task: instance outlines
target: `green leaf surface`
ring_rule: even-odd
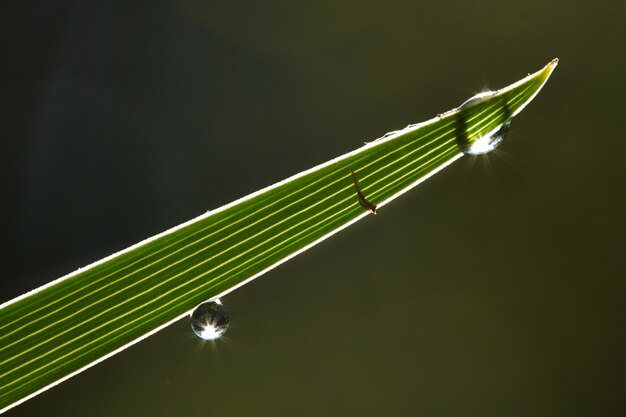
[[[104,359],[186,315],[203,301],[224,295],[369,214],[366,204],[375,204],[384,218],[384,205],[457,159],[478,140],[493,133],[525,107],[540,90],[557,64],[555,59],[541,70],[502,90],[479,95],[459,107],[427,121],[387,135],[356,150],[201,216],[52,282],[0,306],[0,413]],[[357,177],[362,198],[357,191],[351,172]]]

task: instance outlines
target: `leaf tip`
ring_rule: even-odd
[[[547,73],[548,77],[549,76],[559,63],[559,59],[558,58],[554,58],[546,65],[543,71]]]

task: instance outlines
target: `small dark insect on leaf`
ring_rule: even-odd
[[[358,196],[359,204],[366,209],[376,215],[377,211],[376,212],[377,207],[376,205],[368,201],[367,201],[360,188],[358,180],[354,172],[355,171],[351,171],[352,176],[357,194]]]

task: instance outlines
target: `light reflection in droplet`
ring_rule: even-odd
[[[486,135],[474,140],[470,146],[463,151],[465,154],[476,155],[489,153],[497,148],[503,141],[510,130],[511,123],[511,119],[509,119],[496,131],[490,135]]]
[[[228,310],[221,304],[220,300],[212,300],[201,304],[193,311],[190,317],[191,319],[191,328],[198,337],[204,340],[214,340],[222,336],[228,328],[229,322]]]

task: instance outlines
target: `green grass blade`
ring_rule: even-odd
[[[544,84],[556,65],[556,59],[539,71],[502,90],[482,95],[461,108],[454,109],[431,120],[387,135],[356,150],[208,213],[79,270],[0,306],[0,413],[142,339],[187,314],[198,304],[208,299],[224,295],[369,214],[359,202],[351,172],[355,172],[364,199],[381,207],[462,156],[461,148],[472,144],[480,137],[494,131],[528,104]]]

